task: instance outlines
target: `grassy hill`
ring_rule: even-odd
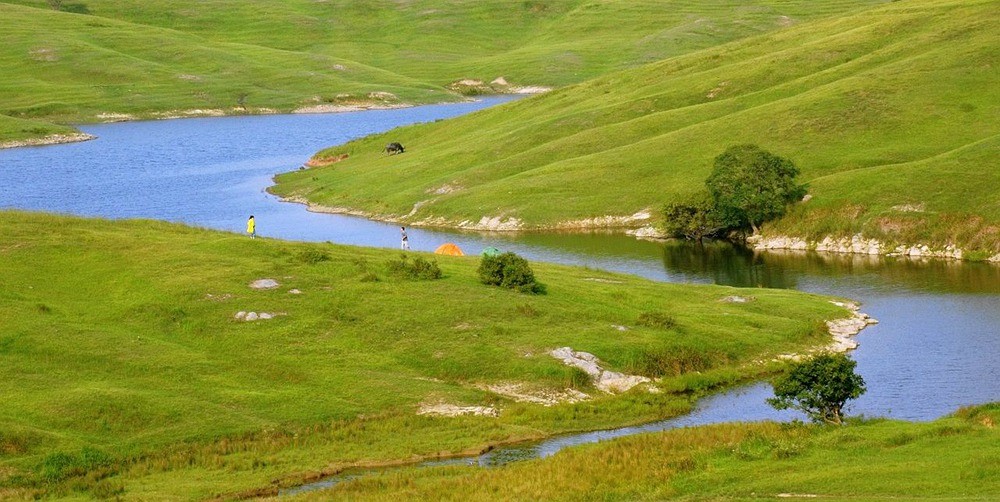
[[[880,3],[884,0],[777,0],[692,2],[567,0],[451,2],[440,0],[395,1],[385,0],[293,0],[126,2],[108,0],[64,1],[56,11],[47,0],[0,1],[0,17],[4,18],[5,42],[0,48],[0,115],[64,122],[182,115],[188,110],[237,113],[292,109],[320,105],[427,103],[459,99],[446,85],[466,78],[488,82],[502,75],[512,84],[560,86],[629,67],[813,19]],[[483,92],[476,86],[459,92]]]
[[[445,277],[431,281],[408,281],[388,271],[399,251],[260,239],[149,221],[107,221],[0,211],[0,305],[0,498],[115,496],[137,499],[198,498],[265,487],[347,465],[398,461],[477,450],[490,444],[657,419],[687,411],[693,395],[774,369],[757,361],[829,342],[822,320],[847,314],[821,297],[789,291],[663,284],[581,268],[534,264],[535,274],[548,290],[546,295],[527,295],[479,284],[476,257],[436,257]],[[602,394],[582,373],[549,356],[546,351],[563,346],[596,354],[609,369],[661,378],[658,394],[637,390],[619,395]],[[517,401],[486,386],[508,384],[529,395],[548,396],[574,389],[592,396],[590,400],[548,407]],[[416,414],[424,405],[494,406],[499,417],[438,417]],[[234,317],[240,310],[274,314],[274,318],[247,322]],[[249,283],[266,277],[279,282],[276,289],[254,290]],[[749,304],[719,301],[733,294],[753,297]]]
[[[470,500],[713,500],[744,501],[798,498],[838,501],[920,500],[935,501],[995,501],[1000,495],[1000,432],[994,426],[1000,418],[1000,404],[991,404],[967,409],[928,424],[880,420],[856,422],[844,428],[772,424],[728,424],[686,429],[626,438],[567,450],[552,457],[491,469],[456,467],[401,471],[349,483],[289,500],[399,500],[403,499]]]
[[[850,235],[859,232],[901,242],[918,236],[928,244],[956,243],[986,252],[1000,252],[997,169],[1000,104],[1000,48],[993,29],[1000,19],[997,0],[906,0],[835,18],[817,21],[605,76],[581,84],[444,123],[408,127],[319,152],[318,159],[346,153],[351,157],[329,167],[279,176],[275,192],[325,206],[359,208],[377,216],[417,223],[475,227],[484,217],[522,222],[524,228],[589,225],[581,220],[609,215],[628,215],[683,199],[701,190],[715,156],[732,144],[753,143],[796,162],[814,198],[776,228],[806,235]],[[408,146],[406,155],[383,157],[378,150],[388,139]],[[902,205],[920,207],[921,213],[900,215],[891,208]],[[972,215],[977,218],[956,235],[952,224]]]

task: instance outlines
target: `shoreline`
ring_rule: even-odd
[[[647,422],[631,422],[613,428],[571,431],[534,437],[504,440],[456,452],[422,455],[410,459],[363,462],[326,468],[316,471],[294,474],[274,480],[271,485],[225,495],[212,500],[225,500],[224,497],[233,496],[240,499],[252,499],[287,496],[329,488],[336,484],[371,474],[394,469],[432,467],[426,463],[444,460],[475,459],[500,448],[543,442],[560,437],[569,437],[603,431],[615,431],[668,421],[692,413],[698,400],[737,388],[742,383],[762,381],[759,374],[728,385],[723,385],[698,397],[685,412]],[[861,311],[858,303],[830,301],[834,304],[845,309],[850,316],[825,321],[832,341],[825,345],[819,345],[800,354],[780,354],[774,361],[798,361],[804,356],[825,352],[845,353],[857,348],[858,344],[853,338],[868,326],[879,322]],[[561,450],[578,444],[565,445]]]
[[[326,206],[314,203],[300,196],[281,197],[270,191],[273,186],[266,189],[267,193],[277,196],[281,202],[303,204],[308,212],[354,216],[385,223],[404,224],[413,227],[475,232],[530,233],[560,232],[579,233],[607,232],[618,233],[640,239],[663,241],[671,239],[649,224],[638,226],[629,223],[644,222],[650,218],[650,209],[645,209],[629,216],[607,216],[565,221],[551,225],[526,227],[518,218],[482,217],[477,223],[467,219],[457,223],[444,217],[435,217],[414,221],[404,221],[407,215],[377,214],[353,208]],[[852,255],[885,258],[902,258],[912,260],[926,260],[930,259],[971,263],[980,262],[1000,265],[1000,252],[979,261],[968,259],[968,253],[952,244],[940,250],[921,244],[890,246],[874,239],[866,239],[860,235],[839,239],[828,236],[822,241],[808,241],[803,238],[786,236],[764,237],[759,234],[747,238],[745,246],[756,252],[781,251],[838,255]],[[423,201],[415,204],[415,210],[427,202]]]
[[[12,140],[0,142],[0,149],[8,149],[35,146],[44,146],[60,144],[64,144],[87,141],[97,139],[97,136],[80,132],[81,133],[63,134],[53,134],[38,138],[32,138],[21,140]]]

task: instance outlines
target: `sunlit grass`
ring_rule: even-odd
[[[957,415],[925,424],[883,420],[855,421],[844,427],[765,423],[755,424],[721,424],[642,435],[567,449],[547,459],[512,464],[501,468],[454,467],[396,471],[340,484],[335,488],[298,496],[291,500],[396,500],[403,499],[478,500],[771,500],[781,497],[816,498],[823,500],[992,500],[1000,496],[1000,435],[994,425],[1000,417],[998,404],[991,404],[961,411]]]
[[[1000,21],[996,1],[910,0],[802,25],[604,76],[551,93],[440,123],[406,127],[318,152],[319,157],[348,153],[351,158],[328,167],[281,175],[274,191],[334,207],[349,207],[429,224],[477,223],[483,216],[521,219],[527,227],[549,227],[607,215],[628,216],[647,209],[656,221],[663,203],[680,201],[703,190],[714,158],[731,145],[751,143],[796,162],[813,198],[782,223],[764,232],[844,236],[858,232],[892,241],[943,246],[950,242],[991,254],[1000,252],[996,140],[1000,133],[995,24]],[[379,155],[379,147],[390,138],[407,146],[407,155],[388,158]],[[917,207],[921,213],[906,213],[893,207]]]
[[[389,271],[400,251],[259,239],[150,221],[107,221],[0,211],[0,300],[4,315],[0,322],[0,486],[11,486],[18,495],[125,492],[141,499],[173,494],[196,498],[270,486],[272,480],[294,479],[346,465],[388,462],[474,451],[492,444],[660,419],[687,411],[694,396],[774,370],[756,361],[828,342],[821,320],[846,315],[825,298],[789,291],[664,284],[592,270],[535,263],[531,268],[548,289],[546,295],[528,295],[480,284],[477,257],[423,256],[436,260],[444,276],[435,280],[412,280]],[[659,395],[637,390],[620,396],[601,395],[576,371],[546,354],[562,345],[596,354],[608,368],[662,378]],[[517,382],[552,391],[574,388],[595,396],[593,400],[551,407],[515,402],[483,389],[486,384]],[[420,403],[497,406],[501,417],[438,418],[416,415]],[[669,312],[672,323],[645,326],[637,321],[644,312]],[[241,310],[276,314],[273,319],[244,322],[233,318]],[[275,290],[252,290],[248,284],[264,277],[280,282]],[[751,303],[736,304],[719,301],[733,294],[755,297]]]

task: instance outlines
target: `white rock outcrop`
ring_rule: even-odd
[[[256,280],[250,283],[249,287],[253,289],[273,289],[279,287],[279,283],[273,279],[269,279],[265,278]]]
[[[617,393],[624,392],[640,384],[652,382],[649,378],[636,375],[629,375],[617,372],[605,370],[600,366],[600,361],[591,353],[574,351],[569,347],[561,347],[551,351],[550,355],[560,360],[565,364],[579,368],[589,375],[595,385],[598,389],[608,393]]]
[[[747,238],[747,242],[754,250],[812,250],[823,252],[850,254],[898,256],[904,256],[916,258],[941,258],[962,260],[964,256],[963,250],[950,244],[942,248],[933,249],[924,244],[900,245],[893,247],[875,239],[869,239],[859,234],[846,238],[836,238],[829,236],[820,241],[808,241],[801,238],[785,236],[775,236],[765,237],[758,234]],[[1000,262],[1000,255],[996,255],[998,259]]]
[[[462,406],[444,403],[436,404],[422,404],[417,412],[418,415],[425,415],[454,417],[464,415],[484,416],[495,417],[499,416],[499,412],[496,408],[489,406]]]

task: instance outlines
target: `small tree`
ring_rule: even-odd
[[[665,204],[663,211],[665,231],[672,236],[695,240],[700,240],[706,237],[714,236],[726,228],[719,214],[711,197],[706,194],[695,198],[688,202],[672,203]]]
[[[787,204],[801,199],[805,193],[805,187],[794,183],[798,170],[790,160],[772,154],[754,145],[740,145],[730,147],[715,159],[713,171],[705,182],[723,222],[729,227],[744,228],[748,226],[756,233],[760,224],[783,215]]]
[[[843,408],[847,400],[859,398],[865,391],[865,383],[862,377],[854,372],[856,362],[841,354],[824,354],[793,364],[789,372],[773,381],[774,397],[767,400],[769,404],[778,409],[798,409],[815,421],[841,425],[843,421]]]

